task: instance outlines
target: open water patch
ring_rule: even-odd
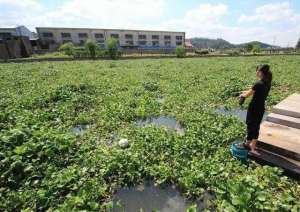
[[[75,125],[77,126],[73,127],[71,131],[73,131],[71,132],[78,136],[82,136],[85,132],[90,126],[91,125],[85,124],[81,124],[79,125]]]
[[[169,130],[175,130],[178,134],[183,135],[184,133],[184,129],[181,125],[175,118],[164,116],[160,116],[156,117],[151,117],[146,119],[142,119],[137,121],[137,125],[142,128],[153,125],[156,126],[160,126],[164,127]]]
[[[188,200],[181,195],[179,191],[175,188],[171,186],[163,187],[164,188],[155,186],[153,182],[149,181],[145,181],[144,184],[139,185],[134,187],[125,187],[118,190],[115,195],[113,199],[114,206],[113,209],[114,212],[122,212],[120,211],[131,212],[141,211],[148,212],[156,211],[165,212],[182,212],[187,210],[191,206],[196,204],[197,208],[197,211],[201,211],[208,207],[208,201],[215,199],[215,196],[209,192],[205,192],[202,198],[196,201],[192,201]],[[120,202],[122,206],[118,206],[117,202]]]
[[[161,104],[163,104],[165,102],[165,98],[163,96],[159,96],[156,101]]]
[[[231,109],[227,109],[223,107],[218,107],[220,108],[215,109],[215,112],[218,114],[229,116],[234,116],[238,118],[242,121],[245,122],[246,120],[247,114],[247,110],[245,109],[235,108]],[[265,112],[263,117],[263,121],[267,119],[265,118],[269,115],[267,114],[269,113]]]

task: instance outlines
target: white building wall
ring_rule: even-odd
[[[184,46],[185,32],[178,32],[156,31],[147,31],[129,30],[107,29],[89,29],[81,28],[83,29],[77,28],[37,28],[38,35],[41,41],[45,43],[51,41],[57,45],[61,45],[65,41],[71,41],[75,44],[79,44],[89,39],[96,41],[101,41],[110,38],[112,34],[119,34],[119,44],[122,46],[126,46],[128,45],[127,41],[133,41],[133,46],[138,46],[140,40],[138,35],[146,35],[147,38],[145,40],[147,46],[153,46],[153,41],[157,41],[160,47],[165,47],[165,41],[164,36],[166,35],[171,36],[170,43],[171,41],[171,46],[175,47],[177,41],[175,36],[182,36],[181,42]],[[43,36],[44,32],[53,34],[53,38],[47,38]],[[71,38],[63,38],[61,33],[71,33]],[[95,33],[101,33],[105,36],[102,38],[95,38]],[[88,37],[84,38],[80,38],[78,33],[86,33]],[[160,39],[152,39],[152,35],[158,35]],[[126,34],[132,35],[132,39],[126,39]]]

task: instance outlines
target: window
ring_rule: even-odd
[[[55,44],[55,41],[51,39],[50,39],[46,41],[48,42],[46,43],[51,44]]]
[[[146,39],[147,37],[148,36],[142,34],[137,37],[142,40],[142,39]]]
[[[125,34],[125,39],[133,39],[133,35],[131,34]]]
[[[79,43],[80,45],[84,45],[85,41],[84,40],[80,40]]]
[[[95,38],[104,38],[104,34],[102,33],[95,33],[94,37],[95,35]]]
[[[53,33],[51,32],[45,32],[41,35],[44,35],[42,36],[46,38],[53,37]]]
[[[183,38],[183,36],[176,36],[176,40],[182,40]]]
[[[164,38],[166,40],[171,40],[171,36],[169,35],[165,35]]]
[[[152,35],[152,39],[159,39],[159,35]]]
[[[165,41],[165,46],[171,46],[171,41]]]
[[[104,40],[100,39],[96,40],[97,43],[103,44],[104,42]]]
[[[152,41],[152,46],[159,46],[159,42],[157,41]]]
[[[88,38],[88,34],[86,33],[79,33],[78,36],[80,38]]]
[[[138,42],[139,46],[143,46],[147,45],[147,41],[140,41]]]
[[[61,37],[64,38],[70,38],[71,37],[71,33],[61,33]]]
[[[131,45],[129,46],[133,45],[133,41],[126,41],[126,45]]]
[[[182,44],[182,42],[181,41],[177,41],[176,44],[177,46],[181,46]]]
[[[119,39],[119,34],[111,34],[111,38]]]
[[[0,37],[3,38],[10,37],[13,35],[11,33],[3,32],[5,33],[0,33]]]

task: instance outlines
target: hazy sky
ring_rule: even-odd
[[[281,1],[277,0],[168,0],[39,0],[0,0],[0,27],[6,27],[20,25],[24,25],[34,31],[36,26],[79,27],[118,28],[165,30],[172,30],[185,31],[188,37],[194,37],[223,38],[234,43],[256,40],[283,46],[294,46],[297,41],[300,37],[300,0]]]

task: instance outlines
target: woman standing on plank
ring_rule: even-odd
[[[244,145],[248,148],[250,148],[253,153],[258,154],[256,150],[256,145],[259,134],[260,124],[262,120],[265,110],[265,102],[271,88],[272,77],[272,73],[269,65],[262,65],[257,67],[256,72],[256,76],[258,80],[253,86],[250,90],[245,91],[244,90],[240,96],[241,99],[244,99],[248,97],[253,96],[251,101],[249,104],[248,108],[246,121],[247,127],[247,136],[246,141]]]

